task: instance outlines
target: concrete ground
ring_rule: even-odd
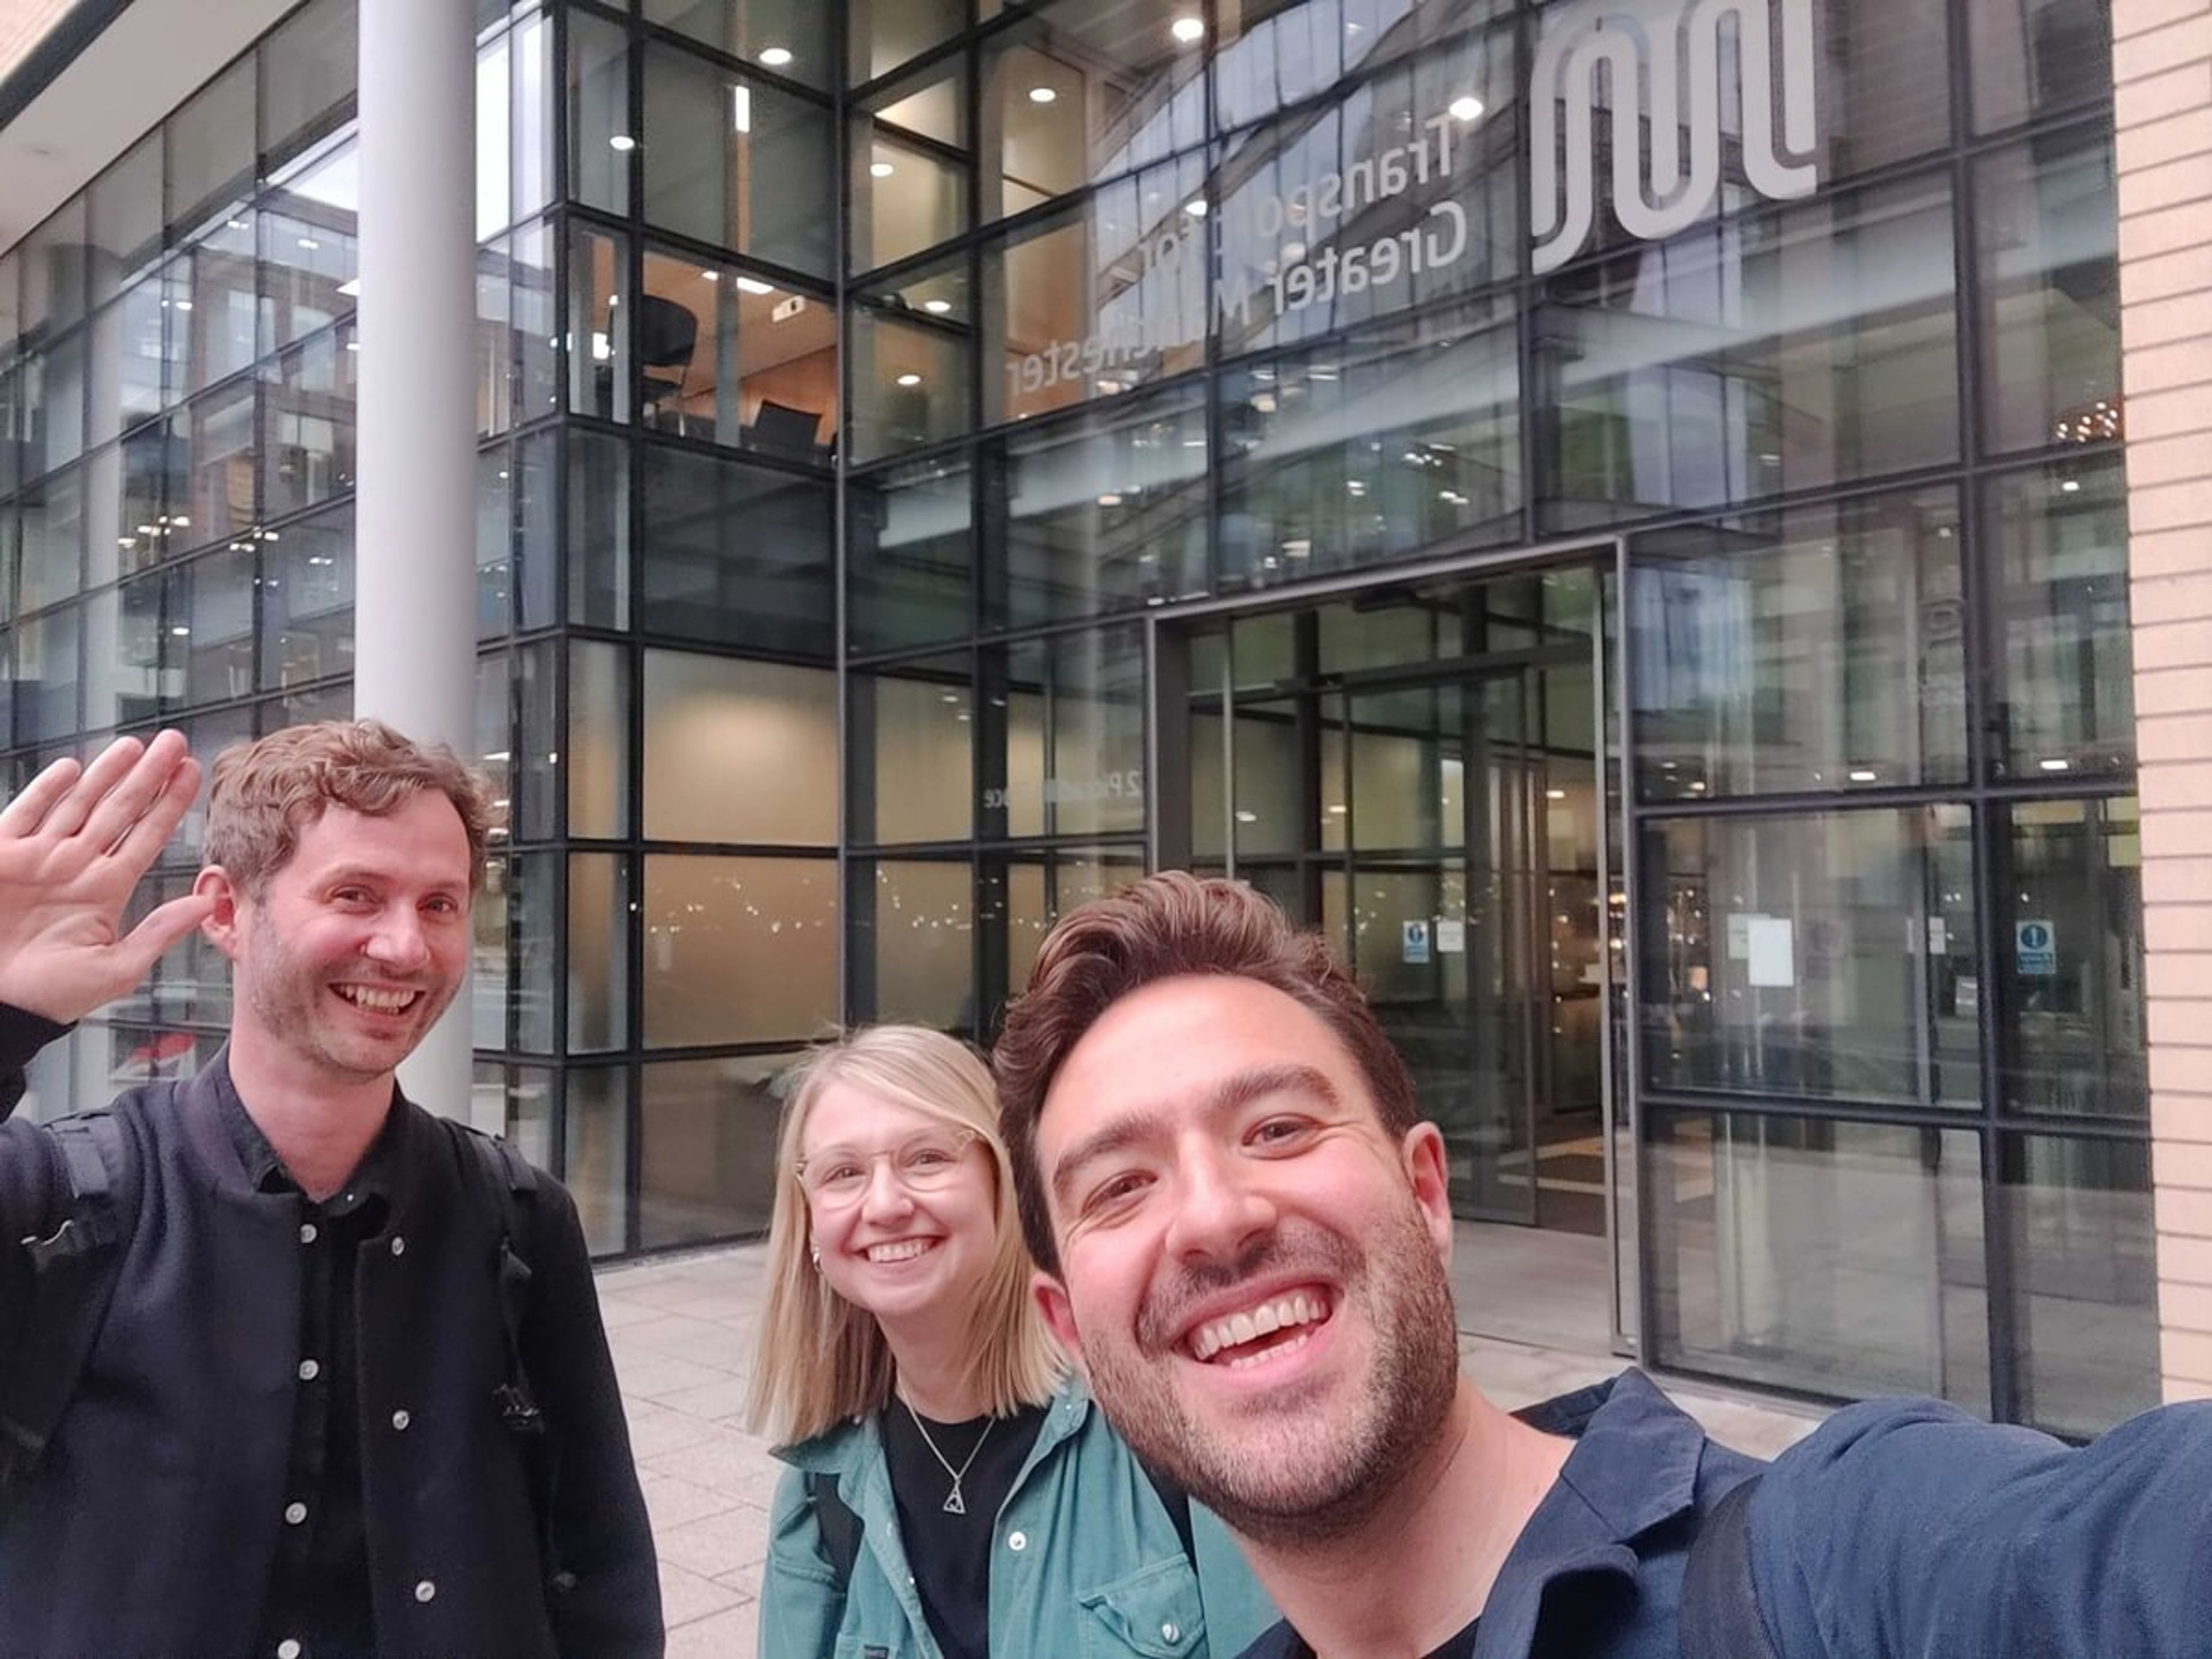
[[[750,1245],[608,1268],[599,1275],[600,1295],[659,1549],[672,1659],[758,1659],[757,1597],[768,1540],[768,1512],[780,1467],[763,1443],[740,1425],[765,1258],[763,1246]],[[1455,1267],[1463,1322],[1510,1331],[1516,1340],[1462,1334],[1467,1370],[1499,1403],[1514,1407],[1614,1374],[1623,1363],[1603,1351],[1602,1278],[1556,1276],[1557,1238],[1524,1230],[1464,1227]],[[1792,1406],[1701,1389],[1669,1389],[1722,1441],[1768,1455],[1807,1433],[1818,1417]],[[1505,1291],[1520,1278],[1527,1294]]]

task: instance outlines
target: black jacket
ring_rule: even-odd
[[[298,1194],[254,1192],[215,1107],[221,1058],[195,1079],[133,1090],[115,1103],[139,1173],[118,1185],[129,1233],[118,1287],[76,1395],[44,1458],[0,1521],[0,1655],[44,1659],[240,1656],[251,1650],[282,1523],[301,1312]],[[494,1267],[501,1224],[461,1160],[473,1152],[422,1109],[402,1103],[386,1230],[361,1249],[357,1279],[362,1492],[378,1647],[393,1659],[626,1659],[664,1651],[654,1553],[575,1206],[564,1188],[540,1175],[529,1225],[530,1284],[521,1358],[557,1449],[552,1577],[542,1556],[524,1454],[494,1396],[512,1370]],[[0,1366],[24,1340],[27,1279],[18,1241],[59,1208],[53,1184],[66,1179],[42,1127],[0,1123]]]

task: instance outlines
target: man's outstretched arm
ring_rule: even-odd
[[[0,814],[0,1002],[60,1024],[70,1024],[137,986],[161,955],[190,933],[213,908],[213,899],[194,893],[159,906],[126,934],[120,925],[131,894],[194,802],[202,772],[180,732],[164,731],[148,744],[129,738],[117,740],[88,765],[67,758],[46,768]]]

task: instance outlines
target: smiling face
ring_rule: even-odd
[[[802,1186],[806,1193],[811,1239],[820,1254],[819,1272],[834,1292],[876,1318],[888,1333],[968,1322],[998,1254],[995,1180],[987,1152],[965,1127],[841,1081],[827,1085],[808,1115],[801,1145]]]
[[[1212,975],[1158,981],[1116,1001],[1069,1052],[1055,1073],[1037,1122],[1036,1149],[1061,1261],[1059,1279],[1040,1278],[1039,1297],[1057,1334],[1079,1353],[1105,1414],[1134,1448],[1243,1534],[1263,1542],[1313,1544],[1350,1532],[1436,1450],[1458,1383],[1456,1330],[1443,1267],[1451,1239],[1441,1138],[1425,1123],[1396,1140],[1383,1130],[1352,1056],[1316,1015],[1285,994],[1250,980]]]
[[[464,981],[470,958],[471,854],[460,817],[444,794],[426,791],[411,795],[392,812],[374,817],[333,805],[300,832],[292,856],[252,896],[238,889],[218,867],[202,872],[201,884],[217,894],[217,909],[206,931],[234,966],[233,1041],[301,1078],[357,1086],[386,1080],[443,1012]]]

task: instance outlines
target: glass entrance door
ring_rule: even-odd
[[[1445,1132],[1455,1211],[1463,1217],[1604,1235],[1611,1188],[1607,1146],[1608,887],[1599,571],[1574,568],[1373,594],[1305,611],[1242,617],[1194,643],[1188,689],[1191,864],[1248,879],[1340,944],[1413,1072],[1423,1111]]]

